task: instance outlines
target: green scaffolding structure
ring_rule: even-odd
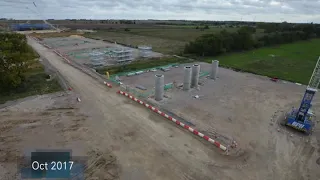
[[[164,89],[164,90],[168,90],[173,88],[173,83],[167,83],[169,84],[165,84]]]
[[[91,55],[89,54],[95,51],[103,53],[103,54],[97,56],[102,56],[111,57],[115,54],[112,52],[113,48],[100,48],[98,49],[90,49],[78,51],[71,52],[67,53],[69,56],[79,59],[87,59],[91,57],[94,57],[94,55]]]
[[[133,88],[129,86],[123,85],[125,86],[121,85],[120,88],[122,90],[127,92],[132,95],[136,97],[143,98],[147,98],[153,95],[154,94],[154,90],[146,91],[139,90],[135,88]]]
[[[143,98],[147,98],[153,95],[154,93],[154,89],[147,91],[141,90],[131,87],[127,85],[120,85],[121,89],[136,97]],[[154,67],[154,68],[143,69],[129,72],[124,72],[115,74],[110,76],[110,80],[115,83],[119,84],[119,83],[115,78],[116,76],[121,77],[121,76],[125,76],[128,74],[135,74],[136,72],[143,71],[147,71],[153,69],[158,69],[172,67],[178,65],[176,64],[170,64],[170,65]],[[164,85],[164,90],[166,91],[173,88],[174,87],[174,83],[169,83]],[[208,76],[211,73],[207,72],[201,72],[199,76],[200,77]]]
[[[200,73],[199,77],[201,78],[202,77],[207,76],[211,73],[207,72],[204,72]]]
[[[128,72],[123,72],[111,75],[110,76],[110,80],[116,83],[118,82],[115,79],[116,76],[120,77],[122,76],[126,76],[128,74],[135,74],[137,72],[142,71],[146,71],[154,69],[160,70],[161,68],[165,68],[177,66],[179,64],[175,63],[174,64],[170,64],[165,66],[159,66],[151,68],[142,69]]]

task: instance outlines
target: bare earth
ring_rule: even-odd
[[[0,177],[10,180],[15,174],[15,158],[29,149],[43,148],[58,149],[64,148],[71,149],[78,155],[88,157],[94,168],[88,169],[87,173],[91,178],[104,179],[137,179],[141,180],[150,179],[154,180],[161,179],[190,179],[198,180],[202,179],[237,180],[268,180],[281,179],[299,180],[303,179],[310,180],[320,179],[320,166],[316,163],[320,155],[320,131],[318,127],[310,138],[301,136],[295,133],[290,137],[292,133],[288,130],[282,129],[278,133],[276,119],[280,116],[280,112],[274,113],[274,107],[269,106],[271,102],[261,105],[263,101],[268,101],[267,96],[263,99],[258,99],[259,104],[251,104],[254,100],[244,102],[248,104],[234,104],[234,112],[239,114],[239,122],[232,125],[225,124],[233,129],[241,148],[238,155],[226,155],[216,148],[169,122],[127,99],[116,94],[116,89],[108,89],[103,85],[76,69],[67,64],[49,50],[32,40],[28,41],[38,53],[49,61],[65,78],[71,85],[76,93],[64,94],[64,96],[48,95],[36,100],[29,100],[7,108],[0,112],[1,131],[0,140]],[[243,117],[248,119],[247,123],[240,123],[242,110],[252,107],[252,111],[246,110]],[[242,87],[246,94],[258,93],[249,88]],[[320,104],[318,96],[314,106],[319,113]],[[81,97],[81,103],[76,102],[76,97]],[[266,95],[272,94],[271,88]],[[273,120],[267,119],[274,114]],[[266,117],[263,113],[272,113]],[[254,119],[258,119],[256,123],[252,123]],[[261,118],[266,121],[261,124]],[[282,103],[278,106],[285,108]],[[269,124],[273,122],[273,126]]]
[[[190,126],[215,138],[225,145],[231,145],[232,140],[237,141],[239,148],[231,152],[230,155],[242,156],[247,156],[246,163],[246,167],[257,173],[256,178],[266,176],[270,173],[265,169],[270,169],[273,173],[270,179],[319,179],[319,174],[315,169],[320,167],[315,163],[319,157],[320,131],[319,122],[312,136],[304,136],[304,135],[279,126],[279,121],[283,114],[291,109],[292,106],[298,107],[306,87],[297,85],[293,83],[281,81],[274,83],[269,78],[246,73],[237,72],[227,69],[219,68],[219,78],[215,81],[204,77],[200,79],[201,85],[198,90],[192,89],[187,92],[177,88],[166,91],[166,98],[160,102],[153,101],[153,97],[146,99],[159,108],[171,111],[184,119]],[[186,64],[177,68],[173,68],[169,71],[165,72],[149,72],[139,75],[127,77],[126,76],[120,77],[123,83],[132,87],[139,85],[144,86],[149,91],[153,89],[154,85],[154,78],[155,74],[163,74],[165,83],[175,82],[179,84],[183,83],[183,78],[184,74],[183,69]],[[320,111],[320,95],[317,93],[313,102],[313,109],[316,113]],[[201,67],[201,71],[206,72],[210,72],[210,64],[204,63],[198,63]],[[244,172],[249,175],[252,172],[249,170]],[[195,95],[200,95],[199,99],[194,98]],[[282,169],[288,169],[285,174]],[[301,167],[304,170],[296,170]]]
[[[0,110],[1,129],[0,143],[1,147],[0,152],[0,180],[6,180],[21,179],[17,172],[18,168],[18,164],[22,162],[22,156],[30,156],[30,152],[40,149],[64,150],[73,149],[72,155],[87,159],[89,167],[92,163],[95,167],[86,169],[87,177],[96,177],[99,179],[118,179],[119,169],[116,163],[116,159],[110,151],[100,151],[84,144],[90,131],[85,124],[87,116],[80,113],[76,101],[77,94],[62,92],[60,93],[51,94],[28,98],[29,99],[15,105],[9,106]],[[99,164],[102,161],[109,165]]]

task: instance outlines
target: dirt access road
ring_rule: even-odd
[[[127,99],[116,94],[114,89],[107,89],[106,87],[85,74],[65,63],[56,55],[33,40],[29,40],[30,45],[42,56],[49,60],[52,65],[57,68],[65,78],[80,95],[81,101],[80,110],[89,117],[88,129],[93,133],[87,135],[87,146],[95,147],[101,151],[107,151],[111,150],[116,157],[120,168],[120,179],[150,179],[154,180],[159,179],[198,179],[216,179],[223,180],[244,179],[261,180],[286,179],[313,179],[319,177],[318,167],[313,156],[297,156],[305,153],[309,153],[310,145],[308,144],[304,146],[304,142],[298,144],[299,148],[295,149],[293,143],[289,141],[285,135],[279,136],[273,132],[270,135],[270,147],[263,149],[253,149],[260,151],[261,157],[251,157],[250,152],[245,152],[236,157],[223,155],[220,150],[183,130],[177,128],[169,122]],[[267,167],[262,169],[256,169],[255,166],[260,167]],[[268,161],[270,155],[274,161]],[[315,148],[311,148],[314,153]]]

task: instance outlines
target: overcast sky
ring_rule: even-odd
[[[122,19],[175,19],[198,20],[216,20],[221,21],[225,20],[246,21],[268,21],[279,22],[283,21],[292,22],[313,22],[320,23],[320,0],[36,0],[0,0],[0,18],[31,19]],[[37,8],[33,5],[33,1],[35,2]]]

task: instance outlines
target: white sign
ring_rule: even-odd
[[[295,122],[294,122],[293,121],[292,126],[296,127],[300,129],[304,129],[302,128],[306,125],[302,124]]]

